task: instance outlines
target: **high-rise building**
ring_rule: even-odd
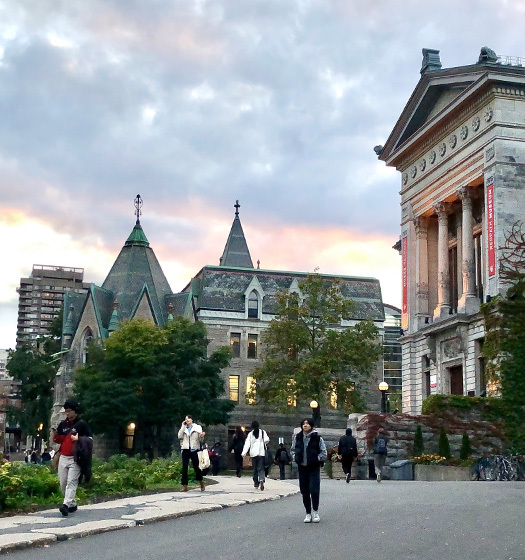
[[[16,346],[19,348],[24,345],[30,345],[35,346],[38,338],[47,334],[52,321],[58,316],[62,306],[65,292],[86,293],[90,285],[83,282],[84,269],[59,266],[34,265],[30,278],[21,278],[20,287],[16,289],[19,294],[19,303]]]

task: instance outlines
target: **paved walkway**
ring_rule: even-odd
[[[96,534],[194,514],[253,503],[279,499],[299,492],[298,486],[287,482],[267,479],[264,492],[254,488],[252,479],[246,476],[241,478],[221,476],[213,477],[214,484],[209,484],[204,492],[196,489],[185,492],[170,492],[132,497],[79,507],[78,511],[64,518],[57,509],[5,518],[0,518],[0,553],[33,546],[48,546],[54,542]]]

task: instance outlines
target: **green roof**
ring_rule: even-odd
[[[149,247],[149,242],[146,237],[138,219],[124,246],[140,246]]]

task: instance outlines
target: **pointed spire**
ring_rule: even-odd
[[[113,309],[108,328],[109,333],[116,331],[119,327],[119,322],[118,307],[118,303],[115,299],[115,301],[113,304]]]
[[[240,205],[238,199],[234,205],[235,211],[235,216],[228,239],[225,246],[223,254],[220,260],[219,266],[237,267],[246,268],[253,268],[253,265],[250,254],[239,217],[239,211]]]
[[[146,237],[140,223],[140,216],[142,213],[141,209],[143,204],[143,200],[138,193],[134,201],[136,219],[136,223],[132,231],[125,244],[125,246],[144,246],[149,247],[149,242]]]

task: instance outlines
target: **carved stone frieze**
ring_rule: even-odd
[[[458,357],[462,352],[462,343],[460,338],[458,337],[451,339],[447,340],[442,343],[443,356],[447,359]]]
[[[446,146],[445,142],[442,142],[439,146],[439,153],[442,158],[446,153]]]
[[[402,178],[403,185],[406,185],[408,182],[408,175],[405,171],[405,173],[403,173]]]
[[[487,162],[493,159],[495,155],[495,150],[494,146],[492,146],[488,148],[485,153],[485,158]]]
[[[429,160],[431,164],[435,164],[434,163],[436,160],[436,152],[435,150],[431,150],[429,154]]]
[[[493,114],[493,109],[490,107],[488,107],[485,112],[484,115],[484,119],[486,122],[490,122],[492,120]]]
[[[450,136],[449,141],[449,145],[451,149],[454,149],[456,147],[457,143],[457,138],[456,134],[454,134]]]
[[[426,161],[424,157],[420,162],[419,164],[419,168],[421,172],[424,172],[426,168]]]
[[[463,125],[460,130],[460,137],[463,141],[464,140],[468,137],[468,134],[469,130],[467,125]]]
[[[476,132],[479,130],[480,126],[480,118],[477,116],[473,118],[472,123],[472,127],[475,132]]]
[[[417,174],[417,168],[414,164],[414,166],[412,166],[410,170],[410,174],[411,178],[415,178]]]

